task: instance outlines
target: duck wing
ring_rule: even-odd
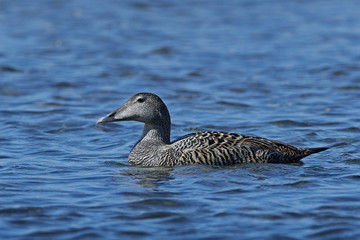
[[[322,151],[328,148],[298,148],[288,144],[259,137],[255,137],[232,133],[218,132],[209,132],[201,132],[190,134],[176,140],[170,144],[173,154],[172,165],[201,164],[222,166],[243,163],[289,163],[298,162],[303,158],[313,153]]]

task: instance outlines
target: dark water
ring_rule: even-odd
[[[12,1],[0,0],[0,239],[7,239],[294,239],[360,239],[360,157],[359,153],[360,113],[360,5],[357,0],[299,1],[107,1],[63,0]],[[119,106],[133,94],[142,90],[158,93],[168,105],[173,121],[173,138],[195,131],[206,130],[221,130],[265,137],[304,147],[333,146],[330,150],[306,158],[303,165],[245,165],[222,168],[199,166],[184,166],[171,168],[144,168],[127,165],[127,155],[141,133],[142,124],[132,122],[95,126],[97,119]]]

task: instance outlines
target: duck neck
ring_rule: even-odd
[[[150,141],[155,142],[157,141],[165,144],[169,144],[170,142],[170,123],[162,125],[157,125],[146,123],[143,130],[142,136],[140,141],[145,141],[149,140]]]

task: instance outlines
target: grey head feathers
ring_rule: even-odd
[[[124,105],[98,120],[97,123],[100,123],[116,121],[130,121],[130,120],[142,122],[150,124],[170,124],[170,116],[167,108],[163,101],[155,94],[147,93],[138,93],[131,97]]]
[[[223,166],[242,163],[294,163],[298,162],[303,158],[311,154],[326,150],[327,148],[298,148],[285,143],[258,137],[247,136],[233,133],[215,132],[202,132],[189,134],[170,143],[170,128],[171,124],[170,115],[166,106],[162,100],[157,95],[150,93],[138,93],[133,96],[122,106],[104,117],[100,118],[96,123],[102,123],[118,121],[139,121],[145,124],[142,136],[132,149],[129,155],[129,162],[133,164],[148,166],[168,166],[192,164],[199,164]]]
[[[101,123],[119,121],[137,121],[145,123],[143,134],[141,140],[144,138],[149,139],[153,138],[161,140],[165,143],[170,143],[170,131],[171,121],[169,113],[167,108],[163,101],[155,94],[147,93],[138,93],[129,99],[124,105],[98,120],[97,123]]]

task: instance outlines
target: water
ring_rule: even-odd
[[[10,1],[0,0],[0,172],[0,238],[6,239],[167,239],[360,239],[360,164],[359,145],[360,119],[359,110],[360,88],[360,22],[358,1],[225,1],[158,1],[64,1],[58,0]],[[127,155],[141,133],[141,123],[126,122],[96,126],[96,120],[119,106],[135,93],[142,91],[154,92],[161,96],[168,106],[172,117],[172,139],[194,131],[219,130],[260,136],[279,140],[303,147],[332,146],[330,150],[306,158],[303,165],[243,165],[221,168],[202,166],[185,166],[170,168],[145,168],[128,165]]]

